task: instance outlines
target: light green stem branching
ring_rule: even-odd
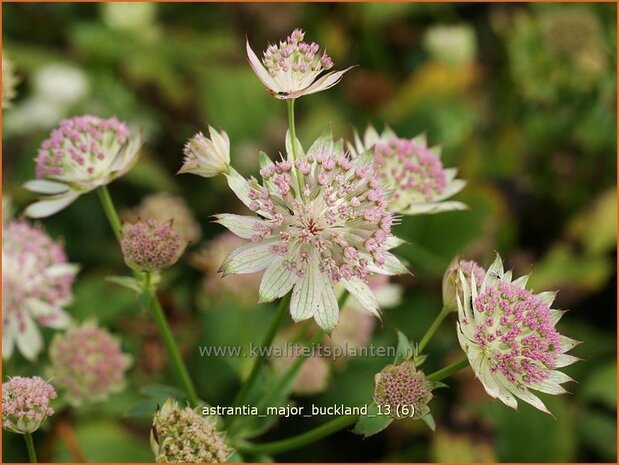
[[[428,343],[444,319],[451,311],[449,308],[443,307],[431,325],[422,338],[419,344],[418,349],[419,353],[421,353]]]
[[[461,370],[469,365],[469,359],[465,356],[460,360],[431,374],[427,376],[427,379],[434,382],[439,381]]]
[[[190,402],[193,406],[197,406],[201,402],[196,390],[172,333],[156,293],[155,287],[153,286],[150,273],[141,273],[134,270],[134,275],[143,283],[144,291],[144,295],[147,301],[146,305],[152,313],[165,344],[169,357],[175,372],[180,379]],[[120,242],[121,232],[121,222],[108,189],[106,186],[101,186],[97,191],[104,211],[116,237]]]

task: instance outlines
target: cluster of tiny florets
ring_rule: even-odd
[[[275,77],[278,73],[291,71],[297,73],[318,73],[324,70],[330,70],[333,66],[333,60],[325,53],[320,54],[320,48],[318,44],[314,42],[310,43],[304,42],[304,32],[299,29],[295,29],[287,39],[286,41],[281,41],[278,45],[272,44],[264,51],[262,62],[271,76]]]
[[[379,267],[384,264],[385,243],[389,237],[394,218],[386,209],[385,193],[376,179],[370,166],[355,165],[347,154],[324,153],[320,151],[313,155],[294,161],[298,180],[292,170],[293,162],[288,160],[278,162],[262,169],[263,187],[255,181],[249,191],[250,209],[259,213],[265,212],[272,219],[265,223],[256,223],[251,241],[257,242],[270,238],[276,239],[270,249],[272,253],[286,257],[282,265],[300,278],[305,275],[310,258],[316,253],[320,258],[319,263],[320,271],[327,273],[333,282],[356,277],[366,281],[369,275],[367,253]]]
[[[115,118],[104,119],[89,115],[84,115],[62,121],[59,127],[52,132],[50,137],[41,144],[36,161],[36,169],[37,177],[61,177],[69,175],[85,180],[89,180],[102,174],[109,172],[121,147],[127,142],[129,135],[129,130],[126,125]]]
[[[16,344],[26,358],[33,358],[38,350],[33,341],[25,341],[25,333],[33,338],[33,332],[30,328],[33,320],[42,326],[60,328],[68,324],[68,317],[61,307],[67,304],[72,296],[71,288],[78,268],[67,263],[67,257],[61,244],[49,237],[40,226],[34,226],[22,220],[15,220],[5,225],[2,248],[3,266],[2,280],[3,322],[3,357],[9,358]]]
[[[448,182],[443,166],[439,158],[428,148],[409,139],[397,138],[385,141],[378,141],[375,146],[375,163],[377,167],[378,176],[389,188],[393,189],[393,200],[397,201],[405,191],[407,197],[414,193],[420,202],[432,202],[438,196],[444,192]]]
[[[488,350],[491,373],[500,371],[511,384],[521,381],[527,384],[539,383],[547,378],[550,370],[555,368],[556,361],[560,353],[560,336],[554,326],[550,308],[529,291],[507,282],[499,281],[497,287],[490,287],[475,299],[476,321],[476,330],[474,336],[481,350]]]
[[[127,355],[122,353],[119,341],[104,329],[99,327],[93,323],[86,323],[81,326],[70,329],[64,334],[56,336],[51,344],[49,353],[50,357],[52,382],[66,392],[66,397],[72,404],[79,404],[84,401],[104,400],[110,393],[119,391],[124,386],[125,378],[125,373],[130,364],[130,359]]]
[[[223,435],[217,431],[211,421],[189,407],[181,408],[173,399],[168,399],[162,408],[155,414],[151,434],[151,444],[157,463],[225,463],[233,450],[224,441]]]
[[[174,231],[170,223],[160,224],[151,219],[133,224],[125,223],[122,228],[121,235],[121,246],[126,264],[131,268],[143,271],[157,271],[168,267],[177,262],[184,250],[185,245],[181,236]]]
[[[38,376],[30,377],[15,376],[11,378],[6,382],[2,384],[2,408],[3,428],[21,434],[31,433],[39,428],[41,424],[46,418],[55,412],[49,405],[51,400],[57,397],[56,391],[50,384]]]
[[[428,381],[423,372],[417,370],[413,360],[407,360],[398,365],[388,365],[375,375],[375,383],[374,400],[378,406],[389,409],[389,414],[395,417],[401,416],[403,411],[405,417],[420,418],[429,413],[428,403],[432,398],[432,383]],[[413,412],[404,409],[400,407],[413,407]]]

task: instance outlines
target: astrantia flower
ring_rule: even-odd
[[[181,408],[175,400],[168,398],[160,410],[156,412],[153,421],[150,440],[152,449],[157,463],[225,463],[233,451],[224,441],[223,435],[217,431],[211,419],[203,416],[189,407]]]
[[[554,395],[566,393],[561,384],[571,381],[570,377],[556,369],[575,363],[579,359],[566,353],[579,343],[558,333],[554,327],[564,312],[550,308],[555,297],[556,292],[544,292],[535,294],[525,288],[528,275],[512,281],[511,271],[505,272],[499,255],[488,270],[478,291],[474,273],[469,282],[461,271],[462,294],[458,296],[458,337],[474,371],[488,394],[513,408],[517,407],[516,397],[545,412],[549,413],[542,401],[530,391],[531,389]]]
[[[51,385],[38,376],[30,377],[15,376],[9,379],[9,381],[2,384],[2,412],[3,428],[10,431],[21,434],[31,433],[37,430],[45,419],[55,412],[49,405],[51,400],[57,397],[56,391]]]
[[[323,71],[331,69],[333,65],[332,60],[325,52],[321,52],[318,44],[304,42],[304,32],[296,28],[285,41],[281,41],[278,45],[272,44],[264,51],[262,61],[257,57],[247,41],[246,47],[249,61],[252,68],[258,77],[273,96],[279,99],[292,99],[329,89],[338,83],[342,77],[350,68],[342,71],[333,71],[319,77]]]
[[[363,141],[355,132],[355,145],[350,148],[359,155],[369,150],[373,152],[375,168],[379,179],[385,189],[391,192],[388,209],[393,212],[408,215],[437,213],[445,211],[467,209],[462,202],[444,200],[463,190],[466,181],[455,179],[458,170],[454,168],[445,169],[440,159],[440,147],[428,148],[424,135],[409,139],[399,138],[389,127],[380,134],[372,127],[368,126]]]
[[[230,161],[230,142],[227,134],[222,130],[220,134],[213,128],[209,126],[210,139],[206,137],[200,132],[188,140],[184,148],[184,164],[178,172],[178,174],[191,173],[205,177],[211,177],[228,172]]]
[[[6,109],[11,107],[11,101],[15,96],[15,88],[18,82],[14,74],[13,65],[12,63],[3,52],[2,63],[2,109]]]
[[[83,115],[62,121],[59,127],[52,132],[50,137],[41,144],[36,160],[36,174],[38,179],[27,182],[24,186],[33,192],[43,195],[42,199],[26,208],[26,215],[37,218],[49,216],[61,210],[73,202],[82,194],[107,184],[129,171],[137,161],[140,144],[140,137],[131,138],[127,125],[114,118],[104,119],[89,115]]]
[[[455,257],[448,267],[443,277],[442,284],[443,307],[456,311],[458,310],[456,296],[462,292],[462,287],[460,279],[460,271],[462,272],[467,283],[471,283],[471,276],[475,275],[475,281],[478,291],[485,276],[486,271],[474,261],[465,261]]]
[[[169,267],[176,263],[183,253],[187,244],[177,232],[173,230],[171,221],[161,224],[152,219],[145,221],[141,221],[134,224],[124,223],[121,230],[121,247],[126,265],[133,269],[148,272],[161,270]]]
[[[292,154],[288,159],[273,163],[265,155],[261,159],[263,184],[254,179],[248,181],[232,170],[228,177],[228,183],[235,193],[257,216],[244,216],[229,214],[216,215],[217,221],[239,236],[252,241],[233,251],[224,262],[220,270],[226,274],[246,274],[264,271],[259,292],[259,302],[266,302],[282,297],[292,290],[290,310],[295,322],[312,318],[328,333],[337,325],[339,310],[333,286],[340,282],[369,311],[379,316],[378,302],[366,281],[374,274],[402,274],[408,271],[389,250],[400,243],[390,232],[395,218],[387,211],[385,194],[374,175],[370,157],[364,156],[353,159],[345,152],[341,141],[334,143],[330,134],[318,139],[305,155],[296,140],[298,160],[292,162]],[[291,153],[291,143],[288,139],[288,153]]]
[[[134,223],[140,220],[148,220],[152,219],[159,223],[165,223],[172,220],[172,229],[182,236],[185,241],[193,243],[198,242],[202,234],[200,225],[196,220],[183,197],[178,196],[165,193],[158,193],[146,196],[136,208],[122,212],[121,216],[124,221]]]
[[[15,345],[26,358],[33,360],[41,350],[43,342],[36,324],[57,329],[66,327],[69,322],[69,317],[62,308],[70,302],[72,296],[71,289],[78,269],[76,265],[69,264],[62,246],[52,240],[39,226],[32,226],[24,221],[11,221],[4,227],[2,251],[3,321],[2,354],[5,359],[11,358]]]
[[[119,341],[104,329],[99,327],[94,322],[86,322],[81,325],[70,329],[63,334],[57,334],[50,345],[49,354],[51,364],[50,371],[52,382],[65,392],[65,397],[72,405],[79,405],[84,401],[92,401],[105,400],[109,394],[122,390],[125,384],[125,373],[130,364],[130,357],[122,352]]]
[[[374,402],[381,407],[382,412],[394,418],[408,418],[419,419],[430,413],[428,403],[433,397],[432,393],[433,383],[427,380],[423,372],[417,370],[413,360],[409,359],[398,365],[388,365],[375,375]]]

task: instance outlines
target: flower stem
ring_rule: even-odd
[[[422,338],[419,344],[418,349],[419,353],[421,353],[428,343],[444,319],[451,311],[449,308],[443,307]]]
[[[434,382],[439,381],[461,370],[469,365],[469,360],[465,355],[462,359],[427,376],[427,379]]]
[[[120,241],[121,233],[121,222],[118,214],[113,203],[111,196],[107,187],[105,185],[98,188],[97,190],[102,206],[110,224],[117,239]]]
[[[296,149],[296,134],[294,112],[294,107],[295,99],[287,99],[288,121],[291,141],[292,143],[292,161],[295,162],[297,158]]]
[[[266,443],[254,445],[255,444],[241,443],[236,446],[239,452],[243,453],[258,454],[275,454],[299,448],[313,443],[351,425],[356,422],[359,416],[353,415],[341,416],[311,430],[296,436],[282,440]]]
[[[24,437],[27,447],[29,459],[31,463],[37,463],[37,459],[36,452],[33,439],[31,433],[25,433]]]
[[[292,167],[291,169],[293,176],[296,180],[298,191],[298,196],[303,199],[303,187],[301,177],[299,174],[295,163],[297,159],[297,143],[295,123],[294,112],[294,107],[295,99],[287,99],[288,120],[291,148]]]
[[[171,330],[160,303],[155,290],[151,288],[148,292],[149,302],[149,306],[164,342],[171,362],[178,377],[180,378],[191,405],[195,407],[200,403],[199,397],[186,367],[179,349],[175,341]]]
[[[182,382],[189,400],[192,405],[197,406],[200,402],[197,392],[189,375],[177,345],[176,344],[162,308],[157,296],[155,288],[151,284],[151,274],[134,271],[135,278],[143,278],[144,293],[148,300],[147,306],[150,308],[165,344],[171,361],[174,368]],[[103,208],[105,213],[117,239],[120,243],[121,231],[121,224],[120,219],[110,194],[106,186],[102,186],[97,190]]]
[[[257,378],[265,361],[265,351],[261,350],[254,363],[249,376],[234,399],[232,405],[237,406],[241,405],[244,401],[246,397]],[[289,295],[281,299],[278,308],[276,315],[273,320],[269,329],[264,338],[262,347],[270,347],[289,307],[290,297],[290,293]]]

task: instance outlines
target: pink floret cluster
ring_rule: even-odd
[[[172,265],[178,260],[184,249],[184,240],[172,227],[170,223],[160,224],[153,219],[133,224],[125,223],[122,228],[121,241],[121,246],[126,263],[129,267],[143,271],[154,271],[163,269]]]
[[[99,164],[111,156],[116,156],[117,150],[110,151],[111,146],[119,147],[127,141],[129,134],[128,126],[115,118],[104,119],[90,115],[84,115],[62,121],[59,127],[52,132],[50,137],[41,144],[36,161],[37,178],[62,176],[68,172],[78,170],[84,174],[94,175],[97,171]]]
[[[318,72],[329,69],[333,67],[333,60],[325,53],[320,54],[320,48],[318,44],[314,42],[310,43],[304,42],[304,32],[299,29],[295,29],[284,43],[284,40],[277,45],[272,43],[264,52],[262,62],[271,76],[275,77],[278,73],[291,71],[296,73]]]
[[[527,384],[537,383],[545,380],[549,375],[549,370],[554,369],[560,352],[560,336],[554,326],[550,308],[532,293],[511,283],[499,281],[496,287],[491,287],[477,297],[475,304],[477,312],[482,313],[485,318],[476,326],[475,339],[482,349],[499,340],[503,348],[493,351],[490,370],[494,372],[500,371],[510,383],[520,380]]]
[[[403,191],[419,193],[427,202],[431,202],[446,189],[448,181],[443,166],[439,158],[428,148],[409,139],[394,138],[387,141],[378,141],[375,146],[375,162],[377,166],[379,177],[384,180],[393,190],[393,200],[399,199]]]
[[[36,430],[45,419],[55,412],[48,403],[57,397],[55,389],[47,382],[38,376],[30,377],[17,376],[2,384],[2,405],[3,427],[8,430],[19,433],[30,433]]]

